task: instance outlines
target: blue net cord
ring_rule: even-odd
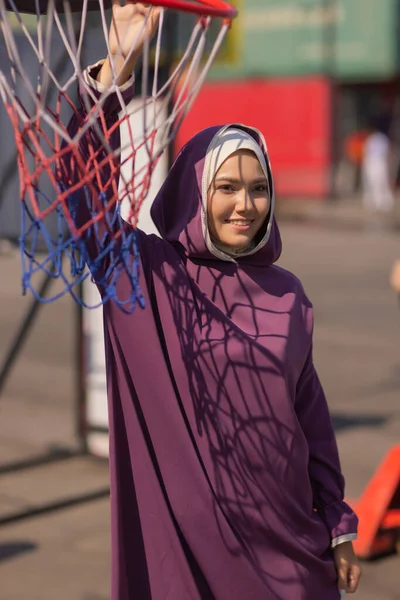
[[[20,246],[22,269],[22,281],[23,293],[31,292],[38,301],[49,303],[69,293],[77,303],[87,308],[94,308],[112,300],[120,309],[129,314],[133,312],[137,305],[143,309],[145,305],[139,282],[140,268],[140,257],[138,235],[136,230],[126,225],[120,215],[118,208],[112,212],[104,210],[104,220],[106,227],[101,227],[98,221],[92,223],[84,232],[77,236],[71,230],[61,204],[57,205],[52,214],[50,228],[49,218],[43,219],[34,215],[27,202],[22,201]],[[78,202],[85,202],[88,213],[93,218],[99,213],[97,208],[95,214],[91,207],[91,197],[88,189],[85,185],[80,191],[68,197],[68,205],[71,218],[75,221]],[[52,295],[40,296],[33,282],[38,273],[63,282],[63,289]],[[79,286],[86,279],[91,277],[100,290],[102,301],[95,305],[89,305],[80,297]],[[118,279],[123,271],[129,279],[129,297],[120,298],[119,292]],[[49,199],[36,188],[35,197],[38,205],[50,205]],[[104,207],[107,203],[107,195],[100,193],[98,197]],[[118,238],[109,234],[116,231],[121,231]],[[96,246],[96,253],[88,250]]]

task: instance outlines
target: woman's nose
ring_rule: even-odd
[[[236,211],[242,213],[251,210],[252,206],[252,199],[250,191],[246,188],[244,188],[237,194],[236,199]]]

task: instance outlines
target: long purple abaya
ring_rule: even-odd
[[[153,205],[152,215],[163,239],[140,233],[141,259],[141,285],[147,306],[127,316],[110,301],[104,306],[104,316],[109,406],[112,525],[112,600],[337,600],[339,596],[331,547],[332,540],[357,532],[357,517],[343,500],[344,490],[335,437],[325,397],[312,362],[313,310],[298,279],[275,264],[282,250],[279,232],[272,215],[269,241],[252,255],[228,261],[218,259],[207,249],[202,228],[201,187],[205,154],[221,128],[213,127],[198,134],[181,152]],[[114,94],[105,105],[107,121],[111,126],[117,119],[118,101]],[[117,284],[120,296],[129,296],[129,279],[122,271]],[[73,135],[86,117],[82,104],[79,118],[73,118],[68,129]],[[78,208],[77,223],[90,218],[83,200]],[[92,257],[98,251],[94,238],[86,242]],[[249,132],[266,152],[260,137],[250,128]],[[84,138],[79,149],[85,161],[87,149]],[[68,165],[72,179],[78,168]],[[111,142],[119,144],[117,132]]]

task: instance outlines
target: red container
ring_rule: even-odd
[[[230,123],[241,123],[259,128],[266,138],[271,159],[277,193],[280,196],[293,197],[297,196],[322,198],[329,193],[330,179],[331,116],[331,94],[329,81],[319,77],[307,78],[263,80],[251,80],[208,82],[204,85],[195,103],[183,123],[176,141],[177,151],[196,133],[205,127]]]

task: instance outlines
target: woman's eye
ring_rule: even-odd
[[[255,189],[256,192],[262,192],[262,193],[267,191],[267,186],[263,184],[256,186]]]
[[[229,184],[222,184],[224,185],[220,185],[218,189],[224,191],[230,192],[234,190],[233,186]]]

